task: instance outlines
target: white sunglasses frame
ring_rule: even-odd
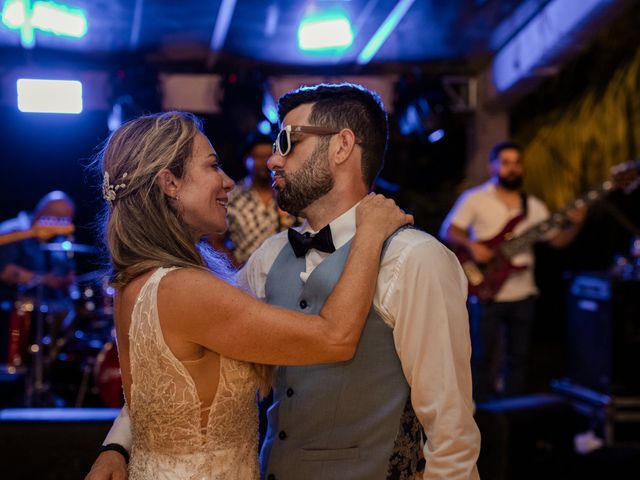
[[[307,125],[287,125],[279,131],[272,146],[272,150],[273,154],[277,154],[283,157],[287,155],[291,152],[292,145],[291,138],[291,133],[304,133],[316,135],[333,135],[341,132],[339,130],[323,127]],[[283,152],[280,147],[280,137],[284,133],[287,139],[287,149]]]

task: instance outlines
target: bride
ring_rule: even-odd
[[[115,323],[125,397],[130,416],[133,440],[129,470],[129,479],[258,479],[256,391],[269,389],[271,368],[265,365],[296,365],[343,361],[352,358],[373,296],[383,241],[398,227],[412,220],[391,202],[378,195],[365,198],[357,209],[357,231],[344,273],[319,315],[309,315],[261,303],[232,285],[229,267],[218,253],[197,245],[204,236],[226,230],[226,202],[234,182],[222,171],[217,154],[201,130],[199,119],[188,113],[172,112],[141,117],[128,123],[112,134],[99,155],[103,178],[103,195],[108,203],[104,234],[112,262],[115,296]]]

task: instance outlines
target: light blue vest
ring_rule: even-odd
[[[354,359],[349,361],[325,365],[278,367],[273,404],[268,412],[269,428],[261,453],[262,477],[266,480],[364,480],[413,478],[417,463],[421,431],[409,400],[410,392],[395,348],[391,329],[371,307]],[[296,258],[288,242],[282,249],[268,274],[265,287],[267,303],[313,314],[318,313],[340,277],[351,245],[351,241],[325,259],[312,273],[304,285],[299,274],[305,270],[305,257]]]

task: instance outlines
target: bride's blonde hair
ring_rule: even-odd
[[[167,169],[177,177],[182,178],[192,153],[195,136],[202,132],[202,123],[196,116],[185,112],[169,112],[143,116],[124,124],[109,137],[97,155],[96,159],[103,179],[103,195],[107,201],[103,217],[103,238],[109,253],[112,272],[112,285],[116,288],[121,288],[143,273],[159,267],[188,267],[208,270],[226,281],[233,283],[233,270],[228,260],[205,243],[194,244],[189,228],[183,221],[170,200],[157,184],[156,179],[162,170]],[[263,381],[261,392],[268,391],[272,368],[260,365],[255,365]]]

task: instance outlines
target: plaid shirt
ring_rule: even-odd
[[[274,199],[265,207],[259,196],[251,187],[251,182],[249,178],[246,179],[230,192],[228,206],[228,237],[232,243],[232,248],[237,264],[243,264],[265,239],[298,223],[296,218],[279,209]]]

